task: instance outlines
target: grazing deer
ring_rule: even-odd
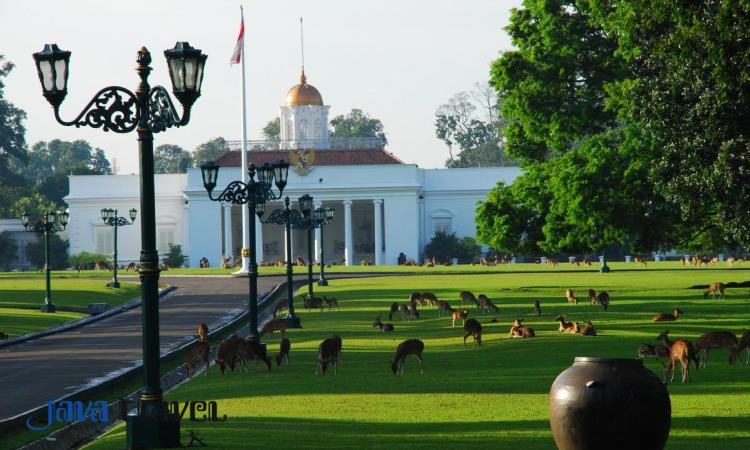
[[[382,323],[380,318],[377,318],[373,324],[373,327],[377,327],[379,328],[381,332],[389,332],[394,331],[394,326],[391,324],[386,324]]]
[[[328,365],[332,364],[334,368],[334,373],[337,374],[337,369],[339,360],[339,356],[341,348],[341,341],[333,338],[328,338],[321,342],[318,348],[317,359],[317,365],[316,376],[319,372],[325,375]]]
[[[132,271],[130,270],[137,271],[138,271],[138,267],[136,263],[134,262],[130,262],[132,263],[129,263],[126,269],[126,271]]]
[[[644,264],[642,265],[647,266],[647,263],[645,257],[639,256],[635,256],[633,257],[633,261],[636,265],[640,264]]]
[[[328,306],[329,311],[333,308],[338,308],[338,302],[336,298],[328,298],[324,295],[323,297],[322,295],[322,299]]]
[[[280,350],[276,357],[277,366],[281,366],[285,361],[288,366],[290,349],[292,344],[288,338],[285,337],[280,340]]]
[[[415,292],[410,295],[409,300],[410,303],[415,302],[421,306],[422,306],[422,303],[421,294],[417,292]]]
[[[455,327],[455,321],[458,319],[462,320],[462,325],[465,325],[466,319],[468,316],[469,312],[466,308],[462,310],[453,310],[451,314],[452,316],[452,327]]]
[[[468,291],[461,291],[459,295],[460,297],[460,306],[463,307],[464,303],[465,302],[468,306],[472,303],[476,305],[476,307],[479,307],[479,304],[476,298],[472,292]]]
[[[737,357],[742,351],[742,350],[746,350],[747,354],[746,365],[750,363],[750,330],[746,330],[742,335],[735,347],[730,353],[730,364],[733,365]]]
[[[445,314],[451,314],[454,310],[447,301],[439,300],[437,304],[438,310],[438,314],[439,316],[443,316]]]
[[[569,304],[570,303],[575,304],[579,303],[577,298],[574,294],[572,289],[568,288],[565,292],[565,296]]]
[[[559,326],[558,331],[569,333],[578,333],[578,327],[577,323],[573,322],[569,322],[565,321],[565,318],[563,314],[559,314],[554,320],[559,322]]]
[[[399,312],[399,307],[398,303],[394,302],[393,302],[390,307],[389,320],[393,320],[393,316],[398,314]]]
[[[402,304],[400,307],[400,315],[402,320],[406,320],[407,321],[411,319],[411,311],[408,304]]]
[[[409,304],[410,314],[413,320],[419,319],[418,302],[416,299],[412,299]]]
[[[216,365],[219,367],[221,373],[224,374],[227,364],[233,373],[239,358],[238,356],[239,346],[245,341],[236,335],[233,335],[222,342],[219,346],[215,360]]]
[[[424,348],[424,343],[418,339],[409,339],[399,344],[396,350],[396,354],[394,359],[391,363],[391,368],[394,375],[399,374],[405,374],[405,358],[410,355],[414,355],[419,360],[420,366],[420,371],[423,375],[423,360],[422,355]]]
[[[267,354],[266,346],[257,342],[248,340],[242,340],[242,343],[238,347],[238,355],[243,371],[248,371],[245,362],[249,360],[255,360],[257,368],[259,362],[261,361],[265,363],[270,373],[271,369],[271,360]]]
[[[312,308],[317,308],[321,310],[322,312],[322,309],[323,299],[319,297],[314,297],[310,298],[309,296],[305,295],[303,298],[303,305],[308,311]]]
[[[201,342],[208,342],[208,329],[206,324],[204,323],[200,323],[197,329],[198,335],[198,341]]]
[[[657,314],[652,317],[652,321],[676,321],[680,314],[684,314],[683,311],[676,307],[675,307],[672,313],[661,313]]]
[[[529,327],[523,325],[523,319],[516,319],[512,325],[509,333],[509,337],[516,338],[528,338],[535,337],[535,331]]]
[[[205,365],[206,369],[206,375],[209,375],[210,362],[209,359],[209,352],[210,348],[208,343],[203,341],[199,341],[196,346],[187,352],[186,355],[187,377],[190,378],[193,373],[197,363],[202,361]]]
[[[594,305],[598,305],[599,301],[596,295],[596,293],[594,289],[588,289],[587,294],[588,299],[591,304]]]
[[[597,336],[597,334],[592,323],[593,322],[586,320],[588,321],[585,321],[583,326],[581,327],[576,324],[576,326],[578,329],[578,333],[584,336]]]
[[[541,309],[540,300],[536,299],[534,302],[534,309],[535,315],[540,316],[542,313]]]
[[[704,292],[704,298],[708,298],[707,297],[709,293],[712,295],[712,299],[716,299],[715,298],[716,291],[720,293],[720,298],[724,300],[724,292],[726,288],[724,284],[720,282],[715,282],[717,283],[712,283],[708,285],[708,290]]]
[[[426,302],[428,306],[437,306],[438,304],[438,300],[434,293],[426,292],[425,293],[421,293],[420,296],[421,300]]]
[[[334,334],[331,338],[336,343],[337,347],[337,354],[336,356],[337,360],[337,364],[341,363],[342,340],[342,338],[338,335]]]
[[[735,334],[728,331],[712,331],[703,335],[695,342],[695,349],[697,350],[699,362],[698,367],[706,367],[710,350],[713,348],[725,348],[729,353],[729,364],[733,366],[734,360],[732,357],[732,353],[738,342]]]
[[[464,348],[466,348],[466,340],[468,336],[473,336],[474,340],[472,347],[473,349],[476,344],[478,344],[480,348],[483,347],[481,336],[482,330],[482,326],[477,320],[473,319],[469,319],[464,322]]]
[[[265,324],[260,333],[260,337],[268,333],[273,334],[274,331],[281,331],[282,336],[286,336],[287,328],[287,324],[285,318],[278,318],[276,319],[272,319]]]
[[[669,350],[669,371],[665,366],[664,382],[667,383],[667,374],[671,372],[671,376],[670,381],[674,381],[675,361],[679,361],[681,366],[682,380],[682,384],[687,381],[691,364],[697,365],[698,364],[693,345],[688,341],[684,339],[678,339],[671,341],[668,337],[669,331],[664,331],[657,337]]]
[[[477,298],[478,303],[480,311],[483,313],[488,312],[491,308],[495,312],[499,312],[499,308],[495,305],[493,303],[486,295],[480,294]]]
[[[641,358],[654,357],[658,359],[665,357],[669,357],[670,352],[668,348],[664,345],[660,344],[653,345],[644,343],[638,347],[638,356]]]
[[[593,265],[588,257],[584,257],[583,261],[583,265],[587,267],[591,267]]]
[[[607,311],[610,303],[610,297],[607,291],[601,291],[598,295],[597,297],[599,305],[599,306],[603,311]]]

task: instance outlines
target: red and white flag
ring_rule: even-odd
[[[235,48],[231,57],[230,61],[230,65],[237,64],[241,63],[241,59],[244,37],[244,17],[241,20],[241,25],[240,29]]]

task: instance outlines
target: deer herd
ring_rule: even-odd
[[[728,352],[729,364],[733,366],[742,351],[747,351],[746,364],[750,364],[750,331],[746,331],[739,339],[734,333],[727,331],[711,331],[701,336],[695,343],[683,338],[671,340],[668,335],[669,331],[663,331],[656,339],[656,343],[644,343],[638,347],[638,356],[642,358],[655,357],[663,367],[663,382],[673,381],[676,364],[681,365],[682,383],[687,382],[690,370],[706,367],[710,349],[724,349]],[[472,348],[484,346],[482,338],[483,325],[477,318],[469,317],[471,305],[482,315],[500,310],[485,294],[476,295],[466,290],[458,294],[459,307],[455,308],[447,301],[438,299],[432,292],[415,292],[410,295],[407,303],[392,302],[389,309],[388,320],[412,321],[420,318],[419,307],[434,307],[437,311],[437,317],[450,317],[452,329],[459,320],[463,329],[463,344],[466,349],[468,337],[473,337]],[[270,372],[272,365],[265,345],[233,335],[219,345],[215,360],[216,365],[223,375],[226,370],[247,372],[247,361],[254,360],[257,368],[262,362]],[[331,368],[335,375],[341,362],[342,338],[338,335],[333,335],[319,343],[316,359],[316,374],[325,375]],[[393,374],[403,374],[405,370],[405,359],[410,355],[415,357],[420,365],[420,372],[424,370],[423,356],[424,342],[418,339],[407,339],[398,345],[393,359],[390,363]],[[207,376],[209,369],[209,357],[208,330],[203,322],[198,328],[198,341],[186,354],[188,378],[193,374],[198,363],[205,364]],[[274,357],[279,367],[288,363],[291,343],[287,335],[287,321],[274,314],[274,318],[266,322],[260,331],[260,337],[278,330],[282,335],[278,354]],[[569,321],[562,313],[553,318],[559,332],[584,336],[598,336],[592,321]],[[524,324],[524,318],[513,319],[508,338],[536,338],[535,330]],[[610,305],[610,297],[607,291],[601,291],[597,294],[593,289],[588,289],[585,297],[591,305],[596,306],[603,311],[607,311]],[[333,298],[322,297],[311,299],[304,299],[306,307],[323,308],[322,304],[326,303],[329,309],[338,308],[338,301]],[[676,305],[671,313],[660,313],[653,316],[652,321],[676,321],[683,313]],[[394,332],[396,327],[391,323],[383,323],[381,314],[371,325],[381,332]],[[718,293],[724,299],[725,284],[719,282],[710,284],[703,297]],[[563,293],[569,304],[579,304],[579,299],[570,287]],[[541,315],[541,303],[538,299],[532,304],[535,316]],[[499,322],[495,317],[487,323]]]

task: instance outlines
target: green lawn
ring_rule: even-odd
[[[608,274],[555,272],[407,277],[337,280],[318,292],[337,297],[342,307],[339,311],[300,312],[304,329],[291,331],[292,348],[290,366],[267,373],[253,368],[246,374],[200,376],[167,395],[169,400],[217,400],[220,414],[228,414],[224,423],[182,423],[183,439],[186,443],[187,429],[197,430],[211,448],[381,448],[554,449],[547,416],[549,386],[557,375],[571,364],[575,356],[634,357],[639,343],[652,341],[661,330],[671,329],[671,336],[695,338],[708,330],[727,329],[737,332],[750,327],[750,289],[728,289],[726,300],[704,300],[701,292],[687,287],[719,280],[725,282],[750,280],[750,272],[703,269],[693,270],[615,272]],[[750,367],[743,365],[731,369],[726,363],[726,351],[713,351],[708,368],[692,372],[690,384],[669,384],[674,418],[667,448],[675,450],[747,449],[750,438]],[[486,294],[501,306],[501,313],[483,317],[485,349],[463,349],[461,328],[451,328],[448,318],[438,318],[434,308],[424,308],[421,320],[405,323],[395,321],[396,331],[387,335],[372,329],[372,321],[380,315],[387,316],[388,305],[394,301],[405,302],[411,291],[432,291],[457,306],[458,291],[465,289]],[[315,349],[320,341],[333,333],[342,335],[344,343],[343,362],[338,375],[315,376]],[[425,343],[425,375],[420,375],[415,360],[408,360],[406,376],[392,376],[388,362],[398,343],[407,338],[421,338]],[[578,292],[588,288],[609,291],[612,300],[611,311],[604,313],[587,304],[568,305],[562,292],[569,287]],[[592,320],[601,335],[597,337],[558,334],[553,317],[562,311],[571,320]],[[538,335],[535,339],[521,340],[506,338],[511,319],[523,316]],[[115,449],[124,446],[124,430],[121,425],[86,448]],[[676,322],[665,325],[648,320],[656,312],[669,312],[677,304],[686,314]],[[543,316],[531,316],[532,300],[541,299]],[[660,375],[659,363],[648,359],[646,366]],[[267,340],[272,353],[276,353],[279,337]],[[500,323],[490,323],[490,317],[497,317]]]
[[[62,323],[78,319],[85,316],[85,314],[74,312],[67,312],[59,311],[53,314],[41,312],[40,310],[12,308],[0,308],[0,331],[8,334],[10,338],[16,337],[62,324]]]

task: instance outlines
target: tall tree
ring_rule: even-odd
[[[280,127],[280,119],[281,118],[277,117],[272,120],[266,123],[262,130],[262,134],[265,140],[272,141],[279,141],[281,136]]]
[[[192,166],[193,162],[192,155],[179,146],[170,144],[162,144],[155,148],[154,155],[154,169],[156,174],[167,174],[184,173]]]
[[[436,136],[448,146],[449,156],[445,167],[505,166],[514,164],[504,153],[501,141],[502,130],[504,123],[500,118],[496,94],[488,84],[476,83],[473,92],[462,92],[451,97],[447,103],[439,106],[435,113],[436,117],[435,125]]]
[[[750,6],[749,2],[700,0],[690,2],[673,0],[597,0],[592,2],[610,33],[619,37],[619,51],[626,59],[634,76],[611,87],[611,103],[623,119],[645,130],[660,150],[650,167],[655,186],[671,202],[679,206],[687,231],[684,236],[687,241],[722,241],[729,245],[736,242],[747,248],[750,244],[750,222],[746,219],[750,206],[750,184],[746,181],[750,168],[750,29]]]
[[[11,159],[24,163],[27,161],[27,146],[25,138],[25,128],[23,122],[26,117],[26,113],[6,100],[4,96],[4,83],[3,79],[10,73],[14,66],[11,62],[3,62],[4,57],[0,54],[0,185],[15,184],[20,183],[20,178],[16,175],[12,169]]]
[[[330,122],[329,138],[359,138],[376,137],[381,138],[387,145],[387,140],[382,122],[378,119],[372,118],[366,113],[359,109],[354,108],[346,115],[339,115],[333,118]]]
[[[228,146],[226,140],[221,137],[217,137],[199,145],[193,153],[193,162],[197,165],[203,164],[204,162],[216,160],[219,156],[228,150]]]

